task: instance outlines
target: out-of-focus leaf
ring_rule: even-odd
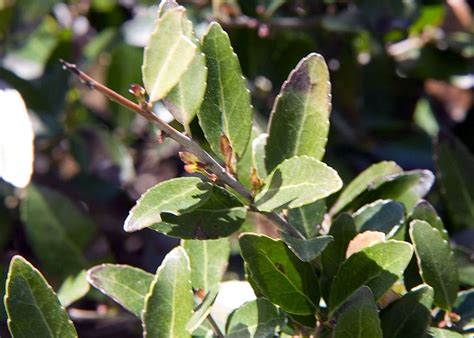
[[[210,198],[213,188],[211,184],[207,183],[196,177],[184,177],[165,181],[151,188],[144,193],[130,211],[129,215],[126,220],[124,226],[125,231],[136,231],[153,225],[162,221],[162,213],[170,213],[176,215],[180,215],[191,211],[204,204]]]
[[[445,15],[445,6],[441,3],[433,3],[435,4],[424,5],[422,6],[418,17],[414,23],[410,27],[409,31],[411,35],[418,34],[422,33],[426,27],[435,27],[439,26],[442,22]]]
[[[457,323],[457,325],[465,328],[474,326],[474,290],[472,287],[471,289],[459,292],[458,296],[453,308],[453,311],[461,317],[460,323]]]
[[[107,264],[103,264],[91,268],[87,273],[87,279],[92,285],[124,307],[126,309],[139,317],[144,306],[144,299],[148,292],[153,279],[153,275],[140,269],[125,265]]]
[[[318,234],[318,226],[323,222],[324,216],[326,209],[326,202],[323,200],[321,200],[298,208],[290,209],[288,212],[288,222],[298,229],[307,239],[314,237]]]
[[[381,311],[380,316],[384,337],[389,338],[422,337],[424,333],[427,329],[430,323],[431,315],[431,309],[433,301],[433,289],[427,285],[420,285],[404,295],[403,297],[397,300]]]
[[[432,205],[426,200],[421,200],[415,207],[412,213],[409,218],[411,220],[420,220],[424,221],[428,223],[433,227],[439,230],[444,239],[447,240],[449,239],[449,235],[445,229],[443,222]]]
[[[150,286],[150,290],[145,299],[144,309],[141,316],[143,325],[144,337],[189,337],[190,335],[186,329],[186,325],[192,316],[194,303],[191,282],[191,272],[187,255],[183,248],[177,247],[167,254],[156,274]]]
[[[325,164],[309,156],[301,156],[291,158],[282,162],[275,169],[265,180],[265,184],[262,190],[255,198],[257,208],[262,211],[270,211],[300,207],[326,197],[339,190],[342,186],[342,182],[336,171]]]
[[[198,113],[199,122],[207,140],[215,153],[221,157],[220,146],[221,135],[225,135],[230,141],[233,151],[240,158],[243,154],[251,137],[252,119],[252,108],[250,98],[250,93],[246,86],[237,56],[233,50],[228,36],[217,23],[212,23],[202,41],[202,49],[206,56],[208,72],[207,88],[204,100]]]
[[[441,308],[447,311],[450,311],[456,299],[459,286],[458,274],[456,264],[448,242],[444,240],[440,232],[425,221],[415,220],[410,223],[410,236],[414,246],[419,268],[424,282],[434,288],[434,303]]]
[[[393,236],[404,222],[404,216],[405,212],[403,204],[390,200],[378,200],[370,204],[364,206],[355,212],[353,216],[358,232],[371,231],[379,231],[384,233],[388,236]]]
[[[152,229],[166,234],[184,239],[216,239],[222,237],[227,237],[239,229],[245,220],[247,211],[242,202],[234,195],[225,189],[218,186],[213,186],[211,195],[208,200],[197,208],[187,213],[180,215],[176,215],[169,213],[162,213],[162,222],[151,225]]]
[[[76,275],[69,276],[62,284],[57,294],[62,306],[67,307],[74,302],[80,299],[88,293],[90,286],[86,278],[86,272],[87,271],[83,270]]]
[[[308,239],[299,239],[285,233],[281,233],[282,238],[288,246],[302,261],[306,262],[310,262],[319,257],[324,250],[331,241],[333,241],[333,236],[321,236]]]
[[[181,244],[186,251],[190,260],[192,285],[194,289],[200,289],[207,293],[216,286],[221,280],[227,267],[230,250],[230,245],[228,237],[216,240],[183,240]]]
[[[457,332],[445,329],[436,328],[434,327],[430,327],[427,332],[427,336],[431,338],[462,338],[465,337],[461,334]]]
[[[293,314],[308,315],[314,313],[319,303],[319,295],[318,280],[312,269],[311,265],[300,260],[290,251],[283,241],[278,240],[274,240],[266,236],[247,233],[242,235],[239,240],[242,256],[247,264],[252,277],[265,297],[273,303],[281,307],[285,311]]]
[[[274,337],[276,333],[276,329],[283,326],[286,320],[284,313],[267,300],[263,298],[260,298],[246,303],[236,310],[229,316],[226,327],[226,337],[238,338],[243,337]]]
[[[343,191],[336,202],[332,207],[330,211],[331,214],[336,214],[342,210],[348,205],[357,197],[370,188],[381,178],[402,172],[402,169],[394,162],[384,162],[386,161],[372,165],[361,173],[353,180],[349,184]]]
[[[474,265],[472,259],[474,250],[465,247],[461,245],[454,247],[453,251],[458,270],[459,280],[460,284],[471,286],[474,286]]]
[[[428,101],[425,99],[420,99],[417,104],[415,109],[414,116],[414,122],[428,134],[433,137],[437,135],[439,131],[439,127],[438,123],[430,106]]]
[[[268,134],[262,132],[252,143],[252,156],[253,166],[256,168],[258,176],[263,179],[266,178],[268,173],[265,166],[265,148],[268,137]]]
[[[329,74],[324,58],[318,54],[312,53],[300,61],[287,80],[283,85],[280,93],[275,102],[269,125],[268,138],[265,149],[265,162],[267,171],[271,172],[282,162],[295,156],[307,155],[319,160],[323,157],[325,150],[329,128],[329,117],[331,105]]]
[[[197,47],[192,40],[187,37],[184,29],[185,11],[184,7],[178,7],[167,11],[157,20],[155,28],[144,51],[144,57],[142,69],[143,78],[143,82],[150,97],[150,102],[155,102],[165,97],[176,85],[193,60],[196,53]]]
[[[60,303],[54,292],[40,272],[35,268],[21,256],[15,256],[11,259],[6,288],[5,304],[8,316],[8,327],[13,337],[55,337],[59,338],[78,337],[73,324],[68,317],[67,313]]]
[[[382,338],[382,332],[376,304],[375,305],[374,297],[369,287],[361,285],[343,305],[338,315],[334,333],[334,338],[354,338],[361,337]]]
[[[205,296],[202,301],[198,306],[198,307],[194,312],[190,319],[186,325],[186,328],[188,332],[192,333],[199,328],[199,327],[204,321],[208,316],[211,310],[211,308],[215,301],[217,297],[219,288],[216,283]]]
[[[411,259],[413,252],[413,248],[409,243],[391,240],[386,242],[376,244],[368,247],[350,256],[340,267],[332,282],[329,303],[330,314],[333,314],[352,294],[356,290],[362,285],[366,285],[370,287],[377,301],[396,281],[402,274]]]

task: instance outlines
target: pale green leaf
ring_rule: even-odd
[[[288,222],[298,229],[306,238],[310,238],[315,237],[318,233],[318,227],[323,221],[326,210],[326,203],[323,199],[315,202],[308,204],[298,208],[290,209],[288,212]]]
[[[305,262],[310,262],[320,256],[330,242],[334,240],[332,236],[321,236],[309,239],[299,239],[285,233],[281,233],[282,238],[288,246],[296,255],[300,259]]]
[[[323,159],[329,128],[329,117],[331,106],[331,86],[329,80],[329,72],[323,57],[313,52],[301,60],[283,85],[274,105],[271,115],[269,126],[269,135],[265,149],[266,154],[265,158],[266,168],[269,173],[285,160],[295,156],[307,155],[318,160]]]
[[[385,233],[388,236],[393,236],[399,229],[405,220],[405,210],[403,204],[390,200],[378,200],[370,204],[364,206],[355,212],[353,216],[358,232],[371,231],[377,231]]]
[[[253,141],[261,134],[257,127],[253,127],[251,137],[246,149],[242,156],[239,160],[236,167],[237,177],[240,183],[241,183],[250,190],[252,188],[251,175],[251,171],[254,166],[252,157],[253,153]]]
[[[145,298],[145,305],[142,314],[143,331],[144,337],[166,337],[173,338],[190,337],[189,333],[186,329],[186,325],[192,316],[194,303],[191,282],[191,272],[189,264],[189,260],[184,249],[179,246],[167,254],[156,274],[150,286],[149,292]]]
[[[165,181],[151,188],[144,193],[130,211],[124,225],[124,229],[129,232],[136,231],[152,225],[161,222],[161,213],[170,213],[176,215],[180,215],[191,211],[203,204],[208,200],[212,192],[212,184],[204,182],[200,179],[195,177],[185,177],[183,178],[178,178]]]
[[[268,137],[268,134],[264,133],[258,136],[252,143],[252,159],[253,165],[256,169],[257,173],[260,178],[265,179],[268,173],[265,166],[265,148]]]
[[[214,285],[212,289],[205,295],[201,302],[195,310],[193,314],[190,319],[186,325],[186,328],[188,332],[192,333],[199,328],[204,321],[206,320],[217,297],[219,289],[219,285]]]
[[[445,329],[436,328],[431,326],[427,332],[429,338],[464,338],[466,337],[457,332]]]
[[[155,28],[144,51],[144,57],[142,69],[143,81],[145,87],[149,95],[149,98],[152,103],[158,101],[166,96],[178,82],[193,60],[196,53],[197,47],[185,34],[184,28],[185,16],[185,9],[181,6],[167,11],[157,20]]]
[[[241,158],[251,137],[252,119],[252,109],[249,91],[246,86],[237,56],[232,49],[228,35],[224,32],[219,24],[214,22],[209,27],[208,31],[203,38],[202,49],[207,58],[208,76],[208,82],[205,97],[198,114],[200,124],[206,138],[214,152],[220,156],[220,141],[221,135],[225,135],[229,139],[234,152]]]
[[[73,337],[77,337],[76,331],[65,310],[61,305],[53,290],[39,271],[35,268],[21,256],[14,256],[11,261],[6,286],[5,304],[8,317],[8,327],[11,334],[14,338],[21,337],[28,338],[35,337],[66,338]]]
[[[126,309],[139,317],[144,306],[144,300],[149,290],[150,285],[153,280],[153,275],[147,272],[137,268],[125,265],[107,264],[103,264],[94,267],[88,270],[87,277],[89,283],[121,305]]]
[[[328,166],[324,163],[308,156],[300,156],[285,160],[279,165],[275,169],[265,180],[265,184],[262,190],[255,198],[257,208],[261,211],[270,211],[300,207],[326,197],[339,190],[342,186],[342,182],[336,171]]]
[[[88,293],[90,286],[86,278],[86,271],[82,270],[76,275],[72,275],[67,278],[62,284],[57,294],[58,298],[63,306],[66,307],[76,301],[80,299]]]

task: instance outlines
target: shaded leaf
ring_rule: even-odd
[[[404,221],[405,210],[403,204],[390,200],[378,200],[362,207],[353,214],[356,225],[359,232],[369,231],[377,231],[385,233],[388,237],[392,236],[397,232]]]
[[[140,269],[126,265],[106,264],[102,264],[89,269],[87,273],[87,279],[91,285],[98,289],[128,310],[139,317],[144,305],[144,299],[148,292],[154,275]]]
[[[198,112],[199,122],[207,140],[215,153],[220,155],[220,135],[225,135],[230,141],[232,148],[238,157],[242,156],[250,139],[252,124],[252,110],[249,91],[246,86],[237,56],[232,49],[228,35],[222,29],[219,24],[214,22],[209,26],[209,30],[203,38],[202,49],[206,56],[208,71],[208,82],[205,97],[201,108]]]
[[[336,171],[328,166],[326,164],[308,156],[299,156],[283,161],[265,180],[265,184],[262,190],[255,198],[257,208],[261,211],[270,211],[300,207],[326,197],[339,190],[342,186],[342,182]]]
[[[252,278],[266,298],[289,313],[305,315],[314,313],[319,303],[319,297],[318,280],[309,263],[305,263],[298,259],[282,241],[278,240],[274,240],[266,236],[247,233],[240,236],[239,242],[242,256],[247,264]]]
[[[423,281],[434,288],[434,303],[441,308],[450,311],[456,299],[459,288],[458,274],[456,264],[448,242],[444,240],[440,232],[425,221],[414,220],[410,224],[410,236],[415,249],[418,264]]]
[[[211,291],[221,280],[227,267],[230,250],[230,245],[228,237],[223,239],[213,240],[184,240],[180,243],[185,250],[190,260],[192,285],[194,289],[200,289],[206,292]]]
[[[413,252],[413,248],[409,243],[391,240],[386,242],[376,244],[368,247],[350,256],[340,267],[332,282],[329,300],[329,308],[331,315],[351,296],[353,292],[363,285],[369,286],[374,294],[375,300],[378,300],[396,281],[401,275],[411,259]]]
[[[144,57],[142,69],[143,82],[152,103],[161,99],[167,95],[178,82],[193,60],[196,53],[197,46],[187,37],[183,26],[185,18],[185,10],[182,6],[167,11],[157,20],[155,28],[144,51]]]
[[[420,220],[425,221],[440,231],[441,234],[445,240],[449,240],[449,236],[444,226],[444,223],[438,215],[435,209],[429,202],[425,200],[421,200],[415,207],[411,215],[410,214],[409,220]]]
[[[191,282],[191,272],[189,264],[189,260],[184,249],[179,246],[167,254],[156,274],[150,286],[149,292],[145,298],[145,305],[141,316],[142,320],[144,337],[188,337],[190,336],[186,329],[186,325],[192,316],[194,303]]]
[[[285,160],[297,156],[306,155],[319,160],[323,158],[329,129],[329,116],[331,108],[331,86],[329,80],[329,73],[323,57],[315,52],[302,59],[290,74],[287,80],[283,85],[274,105],[271,115],[268,130],[269,135],[265,149],[265,162],[267,171],[271,172],[281,163]]]
[[[284,313],[267,300],[263,298],[260,298],[246,303],[236,310],[229,316],[226,327],[226,337],[240,338],[249,337],[274,337],[276,333],[276,329],[283,326],[285,324],[286,320]]]
[[[161,213],[170,213],[178,215],[192,211],[207,201],[211,195],[212,191],[212,184],[204,182],[200,179],[195,177],[184,177],[182,178],[177,178],[165,181],[151,188],[144,193],[136,203],[134,207],[130,210],[129,215],[125,221],[124,226],[125,231],[131,232],[139,230],[157,223],[162,222]]]
[[[374,297],[370,289],[366,286],[360,286],[343,305],[338,315],[334,333],[335,338],[367,337],[376,338],[382,338],[382,331],[380,325],[380,320],[378,316],[377,307],[374,300]]]
[[[209,314],[211,310],[211,308],[215,301],[217,297],[219,288],[218,285],[214,285],[206,295],[196,309],[186,325],[186,330],[191,333],[199,328],[200,325],[205,321]]]
[[[86,278],[86,271],[82,270],[79,274],[70,276],[63,282],[57,294],[58,298],[61,302],[62,306],[67,307],[74,302],[80,299],[88,293],[90,286]]]
[[[8,316],[8,327],[13,337],[55,337],[60,338],[73,337],[77,337],[76,331],[65,310],[61,305],[54,292],[40,272],[35,268],[21,256],[14,256],[11,260],[6,287],[5,305]]]
[[[296,255],[300,259],[305,262],[310,262],[320,256],[323,251],[332,240],[333,242],[333,236],[321,236],[309,239],[299,239],[285,233],[281,233],[282,238],[288,246]]]
[[[453,311],[461,317],[461,322],[456,324],[464,328],[468,327],[472,327],[474,324],[474,290],[472,287],[471,289],[459,292],[457,299],[454,305]]]
[[[288,222],[298,229],[306,238],[310,238],[315,237],[318,233],[318,227],[323,221],[326,210],[326,203],[323,199],[309,204],[307,204],[301,207],[288,210]]]
[[[427,329],[430,323],[431,317],[431,309],[433,301],[433,289],[427,285],[420,285],[410,291],[381,311],[380,316],[384,338],[424,337],[422,336]]]

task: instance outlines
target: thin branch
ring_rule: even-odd
[[[111,100],[137,113],[155,125],[167,136],[171,138],[197,156],[202,163],[208,166],[209,170],[213,172],[219,180],[233,189],[247,200],[253,210],[258,211],[253,204],[253,198],[251,192],[247,189],[232,176],[208,153],[198,144],[190,138],[172,127],[153,113],[149,107],[140,105],[131,101],[95,80],[85,73],[78,69],[77,65],[60,60],[64,69],[69,71],[76,75],[85,86],[91,90],[96,90],[104,95]],[[299,231],[286,221],[283,217],[276,213],[270,213],[264,212],[263,214],[277,225],[282,230],[296,237],[304,239],[304,237]]]
[[[224,335],[217,323],[215,321],[213,317],[212,317],[210,313],[207,317],[207,319],[214,331],[217,337],[222,338],[220,337],[224,337]]]

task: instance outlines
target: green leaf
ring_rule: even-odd
[[[144,299],[148,292],[153,279],[153,275],[140,269],[125,265],[107,264],[103,264],[91,268],[87,273],[87,278],[90,284],[114,300],[136,316],[140,316],[144,306]]]
[[[288,212],[288,222],[298,229],[306,238],[311,238],[317,236],[318,232],[318,227],[323,221],[326,210],[326,203],[323,199],[309,204],[308,204],[298,208],[290,209]]]
[[[151,285],[150,290],[145,299],[145,305],[142,314],[143,331],[144,337],[188,337],[190,336],[186,329],[186,325],[192,316],[194,303],[191,282],[191,272],[189,264],[189,260],[184,249],[179,246],[167,254],[161,265],[158,269]]]
[[[27,194],[21,205],[21,218],[24,223],[28,240],[35,254],[40,260],[46,272],[57,277],[61,280],[82,270],[86,265],[86,261],[81,251],[86,247],[95,232],[95,223],[80,210],[65,196],[57,192],[38,186],[30,185],[27,189]]]
[[[251,176],[251,171],[254,166],[252,157],[253,153],[253,142],[260,134],[259,130],[255,127],[253,127],[251,137],[246,149],[242,156],[238,161],[236,169],[237,175],[239,182],[249,189],[253,188],[252,187]]]
[[[199,42],[195,37],[193,30],[192,23],[188,19],[184,18],[183,27],[184,25],[184,34],[197,45],[196,53],[188,68],[181,77],[177,85],[172,90],[165,99],[164,103],[167,108],[175,118],[179,122],[185,126],[186,130],[198,111],[203,101],[207,85],[207,75],[206,58],[199,46]]]
[[[390,200],[378,200],[370,204],[364,206],[358,210],[353,215],[358,232],[371,231],[377,231],[385,233],[388,236],[393,236],[404,222],[405,218],[405,210],[403,204]]]
[[[76,275],[69,276],[62,284],[57,294],[62,306],[66,307],[76,301],[80,299],[88,293],[90,286],[86,278],[86,271],[82,270]]]
[[[188,332],[192,333],[199,328],[199,327],[204,321],[208,316],[211,310],[211,308],[215,301],[217,297],[219,289],[219,285],[214,285],[212,289],[206,294],[202,301],[194,312],[190,319],[186,325],[186,328]]]
[[[388,161],[384,161],[380,163],[374,164],[362,172],[353,180],[350,183],[343,191],[336,202],[331,208],[330,212],[333,216],[338,213],[351,203],[354,199],[370,188],[375,182],[384,177],[403,172],[402,169],[394,162]]]
[[[195,177],[184,177],[165,181],[151,188],[144,193],[136,203],[136,205],[130,210],[129,215],[125,221],[124,229],[129,232],[136,231],[160,222],[162,221],[161,213],[169,213],[179,215],[192,211],[207,201],[212,193],[212,184],[204,182],[200,179]]]
[[[265,180],[265,184],[262,190],[255,198],[257,208],[261,211],[270,211],[300,207],[326,197],[339,190],[342,186],[342,182],[336,171],[328,166],[324,163],[308,156],[300,156],[285,160],[279,165],[275,169]]]
[[[434,291],[434,303],[441,308],[445,310],[450,311],[456,299],[459,288],[458,274],[456,264],[448,242],[444,240],[440,232],[425,221],[414,220],[410,224],[410,236],[415,249],[418,265],[424,282],[433,287]]]
[[[228,237],[223,239],[213,240],[184,240],[180,243],[185,250],[190,260],[192,285],[194,289],[200,289],[207,292],[214,288],[221,280],[227,267],[230,250],[230,245]]]
[[[263,298],[260,298],[246,303],[237,309],[229,316],[226,327],[226,337],[238,338],[249,337],[275,337],[277,328],[281,327],[285,324],[286,320],[284,313],[267,300]]]
[[[469,327],[473,328],[474,324],[474,288],[459,292],[457,299],[454,305],[453,312],[461,316],[461,321],[457,325],[462,327],[465,329]]]
[[[337,321],[334,332],[334,338],[356,338],[361,337],[382,338],[382,332],[378,315],[377,309],[372,292],[367,286],[362,286],[357,289],[341,308],[337,318]]]
[[[463,335],[457,332],[445,329],[441,329],[432,327],[430,327],[427,333],[428,337],[433,338],[463,338]]]
[[[197,47],[192,40],[187,37],[184,30],[185,14],[185,10],[182,6],[166,11],[156,22],[156,26],[144,51],[144,57],[142,69],[143,81],[145,87],[149,95],[149,99],[153,103],[165,97],[178,82],[193,60],[196,53]]]
[[[323,252],[321,256],[322,270],[321,282],[322,294],[327,303],[329,299],[329,290],[333,279],[342,263],[344,262],[347,248],[349,243],[357,234],[356,227],[353,219],[348,213],[341,213],[333,222],[329,231],[328,235],[333,236],[334,240],[328,244],[327,248]]]
[[[363,285],[369,285],[377,301],[393,285],[402,274],[411,259],[413,252],[413,248],[409,243],[391,240],[370,246],[350,256],[340,267],[332,282],[329,303],[329,308],[331,315],[350,297],[353,292]]]
[[[474,183],[471,176],[474,171],[474,156],[459,140],[452,136],[442,134],[439,136],[436,151],[437,176],[439,180],[441,188],[441,193],[449,212],[449,216],[457,229],[462,229],[468,227],[474,227]]]
[[[208,31],[203,38],[202,49],[207,58],[208,76],[208,82],[205,97],[201,108],[198,112],[199,122],[207,140],[215,153],[221,156],[220,145],[220,138],[223,134],[229,139],[233,150],[239,158],[243,155],[251,135],[252,121],[252,108],[250,98],[250,93],[246,86],[237,56],[233,51],[229,38],[218,23],[211,23]]]
[[[73,337],[77,337],[76,331],[65,310],[61,305],[53,290],[39,271],[35,268],[21,256],[14,256],[11,261],[6,286],[5,304],[8,316],[8,327],[10,332],[13,337],[55,337],[60,338]]]
[[[163,222],[152,225],[152,229],[163,233],[170,236],[178,237],[184,239],[214,239],[222,237],[227,237],[239,229],[245,220],[247,210],[239,199],[234,195],[225,189],[215,185],[214,184],[210,198],[202,205],[190,212],[182,215],[175,215],[168,213],[163,213],[162,218]]]
[[[323,251],[332,240],[333,242],[333,236],[321,236],[309,239],[299,239],[285,233],[281,233],[282,238],[288,246],[296,255],[300,259],[305,262],[310,262],[320,256]]]
[[[423,284],[413,289],[401,298],[392,303],[381,311],[380,316],[384,338],[423,337],[424,332],[426,331],[430,323],[431,317],[431,309],[433,301],[433,290],[430,286]]]
[[[306,315],[313,314],[317,309],[319,302],[319,297],[318,280],[312,269],[311,264],[300,261],[281,240],[274,240],[266,236],[247,233],[240,236],[239,242],[243,259],[247,264],[252,278],[266,298],[275,304],[279,306],[288,313]]]
[[[435,209],[429,202],[425,200],[421,200],[415,207],[412,213],[409,218],[410,221],[415,220],[420,220],[424,221],[428,223],[433,227],[439,230],[441,234],[445,240],[449,240],[449,236],[444,226],[444,223],[438,215]]]
[[[265,150],[266,144],[268,137],[268,133],[261,133],[252,143],[252,156],[253,166],[256,168],[258,176],[263,179],[266,179],[268,173],[265,166]]]
[[[318,160],[323,159],[329,128],[329,116],[331,108],[331,86],[329,80],[329,73],[323,57],[313,52],[301,60],[283,85],[274,105],[271,115],[268,132],[269,136],[267,141],[265,161],[267,171],[271,172],[281,163],[285,160],[296,156],[307,155]]]

